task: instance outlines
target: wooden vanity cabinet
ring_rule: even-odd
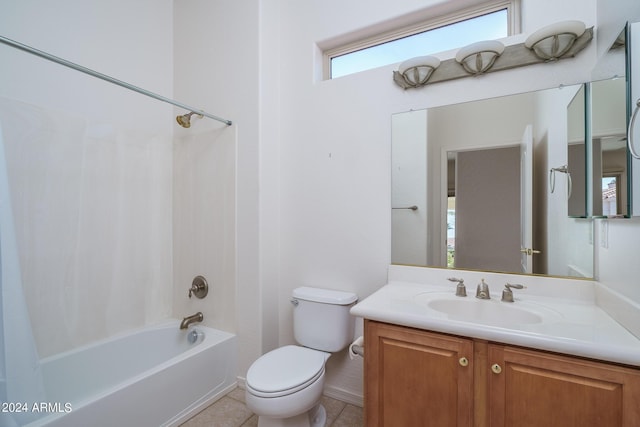
[[[640,369],[516,347],[365,320],[365,423],[366,427],[383,426],[417,426],[566,427],[625,427],[640,426]]]
[[[553,426],[600,427],[625,427],[640,426],[640,370],[615,365],[502,345],[489,344],[488,353],[491,372],[489,376],[489,411],[490,427],[520,426],[524,427]]]
[[[372,321],[365,321],[365,423],[366,427],[383,426],[425,426],[450,427],[472,426],[473,365],[472,360],[473,344],[471,340],[439,334]]]

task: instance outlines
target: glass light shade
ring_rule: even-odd
[[[501,42],[495,41],[482,41],[471,44],[460,49],[456,54],[456,61],[461,64],[466,71],[472,74],[480,74],[489,70],[493,65],[495,61],[504,51],[505,47]]]
[[[420,57],[416,57],[408,60],[400,64],[398,72],[400,73],[407,84],[413,87],[421,86],[427,83],[428,80],[435,69],[440,65],[440,61],[437,57],[431,56],[424,56]]]
[[[531,49],[540,58],[546,60],[556,60],[562,57],[573,45],[576,39],[584,33],[586,28],[584,22],[572,20],[574,21],[563,21],[549,25],[538,30],[529,36],[525,42],[525,47]]]

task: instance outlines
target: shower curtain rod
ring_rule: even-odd
[[[0,42],[20,50],[30,53],[34,55],[73,69],[111,83],[142,94],[160,101],[165,102],[226,124],[231,125],[232,121],[210,114],[202,110],[196,109],[188,105],[165,97],[101,73],[42,51],[0,35]]]

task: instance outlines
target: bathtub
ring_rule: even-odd
[[[47,401],[35,407],[41,417],[29,423],[28,427],[45,426],[52,427],[173,426],[177,426],[232,389],[236,386],[236,335],[202,326],[191,327],[188,331],[179,329],[179,320],[173,320],[148,327],[41,360],[42,372]]]

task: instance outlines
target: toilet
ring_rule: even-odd
[[[326,421],[326,411],[319,401],[322,395],[325,375],[325,364],[331,354],[347,347],[353,338],[355,318],[348,313],[357,300],[356,294],[348,292],[308,287],[298,287],[292,293],[294,337],[298,345],[287,345],[264,354],[251,365],[246,375],[246,404],[251,411],[259,416],[258,427],[317,427],[324,426]]]

